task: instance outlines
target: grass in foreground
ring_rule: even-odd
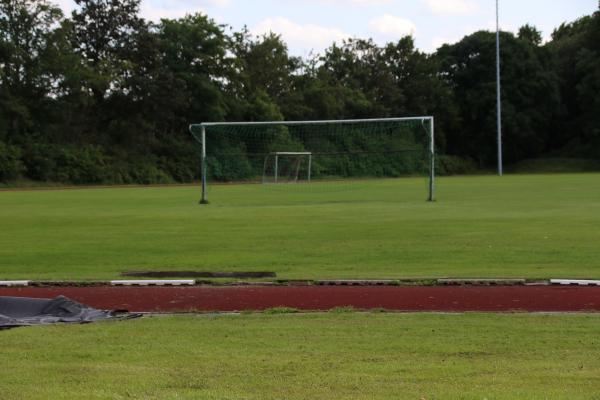
[[[600,399],[600,340],[600,315],[465,314],[461,315],[332,313],[312,314],[165,317],[124,322],[77,326],[26,328],[0,332],[0,383],[3,399],[188,399],[561,399]]]
[[[267,188],[261,185],[213,186],[210,192],[211,206],[198,206],[199,189],[194,187],[88,189],[84,190],[0,192],[0,279],[101,279],[118,277],[121,271],[138,270],[275,271],[280,278],[422,278],[451,277],[600,278],[600,174],[575,174],[571,175],[519,175],[500,178],[493,176],[443,178],[438,181],[438,202],[426,203],[426,181],[422,179],[405,179],[364,182],[354,186],[316,184],[312,186]]]

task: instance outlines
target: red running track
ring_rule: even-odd
[[[498,287],[368,287],[320,286],[279,286],[223,287],[197,286],[193,287],[80,287],[46,288],[29,287],[21,288],[0,288],[0,296],[51,298],[62,295],[95,308],[139,312],[192,312],[260,310],[276,307],[291,307],[303,310],[328,310],[336,307],[351,306],[358,309],[368,309],[379,308],[402,311],[434,311],[449,312],[482,311],[506,312],[511,311],[546,312],[600,312],[600,287],[522,286]]]

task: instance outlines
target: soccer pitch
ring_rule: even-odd
[[[595,399],[600,391],[600,364],[598,337],[600,318],[596,315],[467,314],[457,315],[428,314],[344,313],[319,314],[195,316],[150,318],[119,323],[103,323],[91,325],[26,328],[1,332],[0,371],[3,399],[133,398],[138,399],[434,399],[440,398],[459,399]]]
[[[198,205],[199,187],[123,188],[0,192],[0,279],[109,279],[129,270],[266,271],[275,271],[280,279],[356,278],[520,277],[527,278],[600,278],[600,174],[572,174],[568,175],[532,175],[456,177],[438,179],[438,202],[426,203],[427,183],[423,177],[359,182],[352,185],[324,183],[292,186],[236,185],[210,186],[208,207]]]

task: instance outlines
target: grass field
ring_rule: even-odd
[[[209,194],[212,205],[198,206],[199,191],[197,187],[128,188],[0,192],[0,279],[101,279],[117,277],[123,270],[275,271],[280,278],[419,278],[452,277],[600,278],[600,174],[562,175],[515,175],[502,178],[491,176],[441,178],[438,183],[438,202],[426,203],[426,180],[417,178],[364,182],[354,186],[315,185],[311,188],[268,189],[261,185],[213,186]]]
[[[600,399],[600,315],[465,314],[461,315],[330,313],[312,314],[164,317],[123,322],[75,326],[60,326],[16,329],[0,333],[0,379],[3,400],[25,399],[315,399]]]

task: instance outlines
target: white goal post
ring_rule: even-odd
[[[296,168],[291,174],[292,181],[304,179],[308,182],[314,181],[315,167],[315,157],[355,157],[360,164],[361,160],[375,154],[380,158],[392,158],[404,152],[426,151],[422,164],[427,165],[428,183],[428,201],[435,201],[435,137],[433,116],[420,116],[416,117],[307,121],[226,122],[207,122],[190,125],[189,130],[201,145],[201,166],[202,204],[207,204],[207,170],[209,166],[207,155],[207,135],[212,141],[211,148],[218,147],[238,150],[234,152],[218,154],[218,156],[231,159],[237,157],[238,164],[233,163],[231,169],[246,167],[255,176],[260,174],[255,161],[249,168],[248,157],[253,156],[261,159],[262,183],[268,183],[270,175],[267,170],[269,160],[273,159],[273,183],[279,183],[281,170],[280,161],[286,157],[298,160],[307,159],[308,167],[301,171],[299,161],[295,164]],[[408,126],[412,129],[422,126],[421,134],[412,134],[423,138],[417,148],[401,149],[402,140],[393,141],[389,138]],[[251,142],[255,137],[282,136],[288,135],[282,144],[273,143],[269,151],[265,145],[259,151],[252,148],[260,145]],[[214,173],[217,156],[211,153],[211,179],[230,181],[236,181],[232,178],[217,178]],[[320,136],[332,138],[328,144],[333,150],[322,144],[314,145],[311,141],[319,143]],[[401,176],[408,173],[400,168],[392,168],[394,173],[380,176]],[[349,145],[345,142],[354,140],[361,143],[364,147]],[[379,147],[371,146],[368,140],[370,134]],[[394,143],[394,148],[387,148]],[[351,177],[357,175],[341,175]],[[373,162],[374,157],[368,160]]]

